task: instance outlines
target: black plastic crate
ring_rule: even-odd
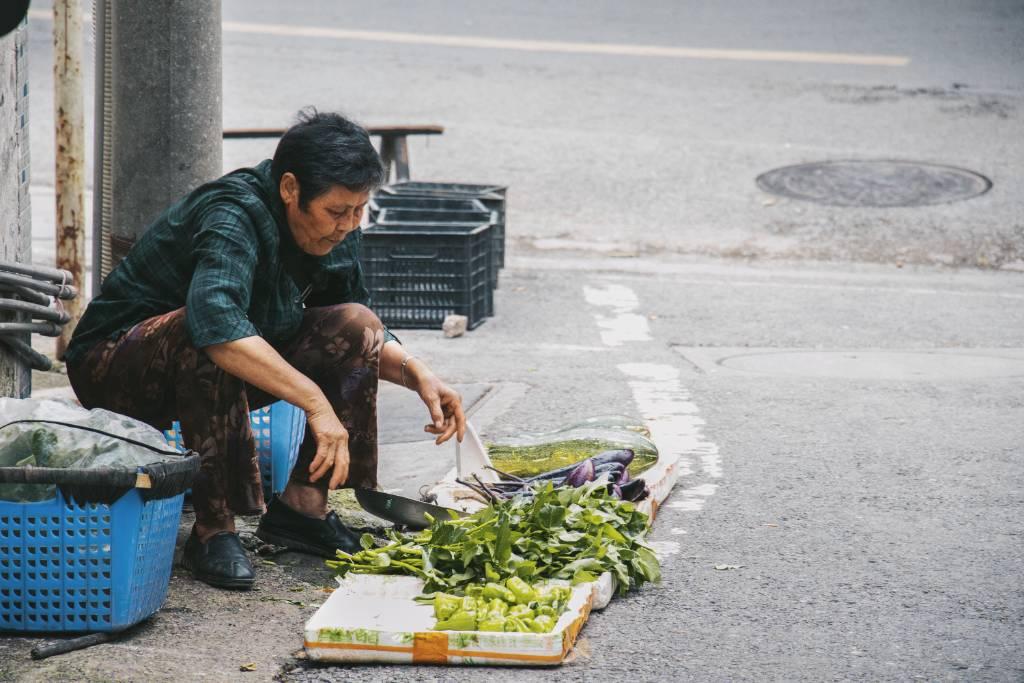
[[[431,196],[376,194],[369,201],[369,213],[371,222],[375,222],[375,218],[381,209],[389,208],[422,209],[438,211],[468,211],[485,212],[489,210],[478,199],[437,197]]]
[[[503,268],[505,264],[506,205],[507,187],[495,185],[414,181],[407,181],[381,187],[377,196],[389,195],[393,196],[435,198],[453,198],[474,199],[480,201],[488,210],[497,211],[498,214],[494,236],[498,268]]]
[[[482,223],[493,224],[497,221],[497,212],[485,210],[481,211],[477,210],[466,211],[452,210],[439,210],[419,208],[398,208],[384,208],[378,214],[375,223],[379,225],[401,225],[406,224],[429,225],[478,225]]]
[[[490,273],[489,280],[492,287],[497,289],[500,267],[499,240],[496,236],[498,225],[498,215],[496,211],[480,210],[467,211],[445,210],[436,210],[425,208],[412,208],[396,207],[382,209],[377,213],[374,223],[378,225],[410,225],[433,226],[447,225],[468,226],[477,225],[483,222],[491,224],[494,228],[491,233]]]
[[[415,328],[440,329],[446,316],[453,314],[466,315],[469,329],[475,328],[493,313],[493,289],[490,282],[491,224],[482,222],[475,225],[385,225],[375,224],[363,229],[361,260],[367,287],[370,291],[373,309],[385,324],[393,328]]]
[[[411,181],[406,181],[381,187],[381,191],[390,194],[422,194],[428,196],[453,196],[462,195],[472,198],[482,198],[488,196],[504,198],[507,192],[507,187],[495,185],[439,182]]]

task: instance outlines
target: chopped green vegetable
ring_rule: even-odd
[[[478,630],[484,631],[504,632],[507,619],[503,616],[489,616],[478,622]]]
[[[477,630],[477,616],[475,611],[459,611],[447,619],[438,621],[433,629],[437,630],[472,631]]]
[[[415,598],[420,602],[432,602],[437,620],[434,629],[439,630],[547,633],[553,630],[560,614],[565,611],[572,590],[564,586],[535,587],[516,577],[511,577],[507,583],[514,585],[514,589],[493,584],[467,586],[466,595],[461,597],[439,592]],[[510,603],[496,596],[489,598],[486,594],[497,595],[504,591],[511,599]]]
[[[556,619],[550,615],[542,614],[534,617],[533,621],[535,628],[535,632],[542,633],[546,633],[552,631],[556,623]]]
[[[522,579],[517,576],[513,576],[506,581],[506,588],[513,594],[515,602],[519,604],[524,605],[536,600],[538,596],[534,589]]]
[[[434,595],[434,614],[436,618],[442,620],[447,619],[462,607],[462,599],[459,597],[439,592]]]
[[[508,603],[512,603],[516,602],[516,596],[514,592],[508,588],[499,584],[491,582],[485,585],[483,591],[483,596],[489,599],[497,599]]]
[[[508,614],[509,617],[515,617],[519,618],[533,615],[533,610],[530,609],[528,605],[522,604],[518,604],[510,607]]]

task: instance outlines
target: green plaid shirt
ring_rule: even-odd
[[[297,333],[305,307],[354,302],[369,305],[370,297],[364,283],[359,257],[362,234],[357,229],[323,258],[305,254],[297,246],[286,223],[283,204],[270,175],[270,159],[253,168],[241,169],[200,187],[167,209],[145,232],[103,283],[100,294],[92,299],[78,325],[66,353],[66,362],[73,363],[101,340],[115,338],[143,320],[185,307],[188,330],[196,348],[258,335],[274,345],[285,341]],[[386,340],[396,338],[385,330]]]

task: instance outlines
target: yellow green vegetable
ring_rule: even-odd
[[[434,614],[437,619],[442,620],[447,619],[461,609],[462,605],[462,597],[451,595],[439,592],[434,595]]]
[[[515,602],[524,605],[536,600],[538,596],[535,590],[521,578],[514,576],[506,580],[506,587],[514,596]]]
[[[438,621],[434,627],[435,630],[473,631],[477,630],[477,623],[476,612],[459,611],[447,619]]]
[[[483,597],[490,599],[498,599],[508,603],[516,602],[516,596],[513,591],[506,587],[492,582],[485,585],[483,591]]]

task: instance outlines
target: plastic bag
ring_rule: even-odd
[[[626,416],[610,415],[589,418],[558,430],[541,434],[533,434],[487,444],[488,455],[495,467],[505,472],[519,476],[531,476],[575,463],[607,450],[628,449],[633,450],[635,457],[629,468],[631,476],[638,476],[658,460],[658,448],[649,438],[649,431],[641,420]]]
[[[161,432],[143,422],[103,409],[88,410],[69,402],[41,399],[0,398],[0,467],[43,467],[69,469],[135,468],[167,460],[170,456],[156,451],[172,452]],[[0,484],[0,500],[20,502],[36,502],[54,497],[54,486],[34,484]],[[54,423],[66,423],[96,430],[104,434]],[[155,450],[124,441],[129,439],[151,447]],[[46,422],[19,422],[22,420],[40,420]]]

